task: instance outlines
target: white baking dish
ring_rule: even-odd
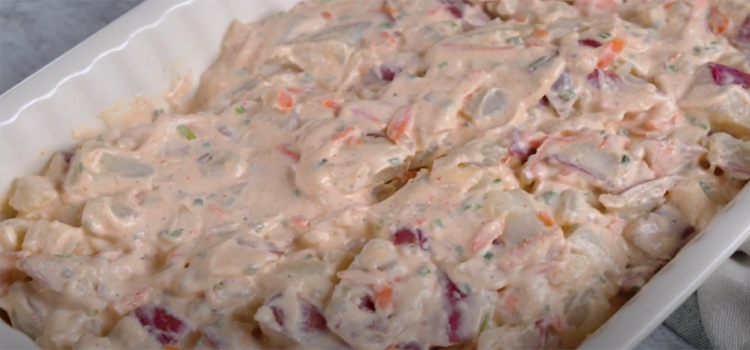
[[[156,97],[167,90],[171,80],[181,74],[192,72],[194,80],[217,56],[221,39],[231,20],[252,21],[274,12],[289,8],[299,0],[151,0],[142,4],[0,98],[0,199],[8,191],[15,177],[38,172],[52,152],[72,147],[75,143],[70,130],[83,124],[101,128],[101,123],[94,115],[114,104],[126,102],[138,93]],[[632,299],[601,328],[582,345],[582,349],[632,349],[699,286],[701,282],[747,238],[750,231],[750,194],[745,189],[710,226],[687,246]],[[29,340],[3,323],[0,327],[0,349],[36,349]]]

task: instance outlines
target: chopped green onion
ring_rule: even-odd
[[[177,131],[180,135],[188,140],[192,140],[197,138],[197,137],[188,126],[184,125],[180,125],[177,127]]]
[[[606,280],[601,276],[598,276],[599,281],[604,284],[606,284]]]
[[[502,182],[502,179],[501,178],[497,178],[493,180],[493,183],[497,184]]]
[[[562,100],[567,102],[572,100],[576,97],[576,93],[573,91],[569,89],[564,89],[559,92],[558,95]]]
[[[223,281],[216,283],[213,287],[214,290],[223,288],[225,286],[225,282]]]
[[[83,172],[85,169],[82,163],[78,163],[78,170],[79,172]]]
[[[237,114],[243,114],[247,112],[247,110],[244,106],[240,106],[235,109],[235,110]]]
[[[453,28],[458,28],[458,24],[453,21],[445,21],[445,24]]]
[[[444,228],[444,224],[442,220],[441,219],[437,219],[436,221],[435,219],[435,223],[438,227],[443,228]]]
[[[553,191],[550,191],[543,193],[542,196],[543,201],[548,205],[550,205],[559,197],[558,193],[557,193]]]
[[[545,63],[551,59],[547,56],[542,56],[534,61],[529,65],[529,69],[532,70],[532,71],[537,69],[537,68]]]
[[[316,168],[317,167],[321,167],[327,164],[328,162],[329,161],[325,158],[324,158],[319,161],[315,163]]]
[[[375,226],[376,232],[380,232],[382,230],[383,226],[383,221],[381,220],[379,220],[376,224]]]
[[[480,327],[480,333],[487,329],[488,325],[489,325],[490,315],[488,312],[483,318],[483,319],[482,323]]]
[[[249,125],[250,123],[250,119],[245,119],[242,121],[243,125]]]
[[[463,247],[461,246],[456,246],[456,248],[455,249],[458,255],[461,256],[463,255]]]
[[[385,22],[380,24],[380,28],[386,29],[390,29],[392,26],[393,25],[389,22]]]
[[[209,149],[211,148],[211,144],[210,142],[206,142],[201,145],[201,148],[205,149]]]
[[[670,65],[669,68],[671,71],[676,72],[678,71],[678,69],[676,65]]]
[[[730,179],[730,181],[735,182],[738,180],[735,176],[731,176]]]
[[[623,155],[621,159],[621,163],[626,165],[630,164],[631,160],[630,156],[626,154],[627,155]]]
[[[234,202],[235,198],[231,197],[225,200],[224,207],[226,207],[231,206]]]
[[[250,264],[245,268],[245,272],[249,274],[253,274],[257,272],[258,268],[256,265],[252,264]]]
[[[431,270],[427,267],[425,266],[418,268],[417,273],[421,276],[425,276],[431,273]]]
[[[183,229],[179,229],[177,230],[172,231],[168,233],[166,234],[171,237],[178,238],[183,234]]]
[[[488,252],[482,257],[486,260],[491,261],[494,257],[494,253],[490,252]]]
[[[460,286],[462,286],[462,291],[467,294],[472,294],[473,292],[472,286],[467,283],[464,283]]]
[[[704,193],[709,194],[712,190],[712,189],[709,185],[702,181],[699,181],[699,185],[704,192]]]
[[[708,124],[707,124],[703,121],[692,115],[687,115],[686,118],[691,124],[699,127],[705,130],[709,130],[710,128]]]
[[[443,62],[438,65],[439,70],[440,69],[444,69],[448,64],[448,62],[446,61]]]
[[[548,303],[545,307],[545,312],[547,312],[547,313],[551,311],[551,308],[549,304]]]
[[[203,199],[199,198],[193,201],[193,205],[198,206],[202,206],[204,203]]]
[[[612,37],[612,34],[608,33],[609,32],[605,32],[598,35],[598,36],[604,39],[608,39]]]
[[[521,38],[520,36],[516,36],[508,39],[508,41],[510,44],[517,45],[521,44]]]

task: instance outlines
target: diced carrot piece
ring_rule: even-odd
[[[509,294],[505,299],[505,305],[506,309],[511,310],[515,310],[517,307],[519,300],[518,296],[515,294]]]
[[[384,3],[381,8],[382,12],[389,14],[394,17],[398,15],[398,12],[386,3]]]
[[[526,23],[528,20],[529,19],[525,16],[518,16],[516,20],[521,23]]]
[[[620,38],[616,38],[611,41],[607,43],[605,49],[605,53],[599,61],[597,65],[598,69],[603,69],[607,67],[614,61],[618,54],[623,51],[627,40]]]
[[[290,94],[283,90],[280,90],[278,95],[277,104],[278,108],[285,111],[291,110],[294,104],[293,98]]]
[[[549,36],[550,34],[548,30],[542,29],[536,29],[534,32],[534,37],[537,38],[544,38]]]
[[[170,345],[164,345],[163,350],[182,350],[181,348]]]
[[[330,12],[326,11],[321,14],[323,18],[328,19],[328,20],[333,19],[333,15]]]
[[[324,99],[322,102],[322,104],[325,108],[334,109],[338,107],[338,105],[336,102],[329,99]]]
[[[350,126],[339,132],[338,133],[333,135],[330,140],[335,142],[336,141],[342,140],[346,138],[352,133],[353,133],[355,129],[353,126]]]
[[[663,5],[664,8],[667,9],[671,8],[675,3],[675,1],[671,1]]]
[[[289,149],[286,147],[287,146],[282,144],[277,147],[278,150],[283,154],[289,157],[296,162],[299,162],[301,158],[300,154]]]
[[[538,214],[539,219],[547,226],[551,226],[554,225],[554,221],[546,212],[540,211]]]
[[[711,8],[709,15],[708,24],[710,29],[713,34],[719,35],[725,33],[728,27],[730,22],[729,18],[722,15],[719,12],[716,8]]]
[[[397,112],[396,116],[393,117],[388,126],[386,130],[386,133],[389,138],[395,142],[398,142],[402,136],[408,132],[413,126],[414,122],[414,109],[413,105],[408,105]]]
[[[407,171],[402,175],[401,179],[404,180],[409,180],[416,177],[417,176],[417,172],[415,171]]]
[[[393,299],[393,291],[391,285],[386,284],[381,286],[375,290],[375,295],[376,303],[380,309],[388,309],[392,307],[394,302]]]
[[[380,36],[384,38],[390,40],[388,41],[395,45],[396,41],[390,33],[386,31],[381,31],[380,34]]]
[[[364,142],[359,136],[353,135],[352,134],[345,142],[345,144],[351,146],[357,145],[362,145],[365,143]]]
[[[217,214],[223,216],[227,213],[223,210],[223,209],[219,207],[214,205],[210,205],[209,208],[211,210]]]
[[[600,10],[609,10],[614,9],[617,5],[615,1],[613,0],[598,0],[600,1],[596,1],[595,7]]]
[[[299,216],[299,215],[291,218],[289,221],[293,226],[301,228],[306,228],[309,224],[309,220],[304,217],[305,216]]]

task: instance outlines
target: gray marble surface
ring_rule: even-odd
[[[6,91],[55,59],[100,29],[143,1],[144,0],[0,0],[0,94]],[[661,326],[639,345],[637,349],[653,349],[657,350],[676,349],[694,349],[666,326]]]

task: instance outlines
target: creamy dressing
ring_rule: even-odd
[[[43,175],[17,178],[9,202],[19,215],[0,223],[0,303],[14,325],[43,348],[72,349],[237,349],[316,348],[326,349],[531,348],[575,348],[635,293],[735,196],[750,177],[750,16],[750,3],[744,0],[580,0],[576,1],[336,0],[301,3],[290,11],[251,24],[233,23],[223,41],[221,56],[203,76],[197,93],[187,105],[165,112],[157,109],[148,122],[119,126],[53,157]]]

